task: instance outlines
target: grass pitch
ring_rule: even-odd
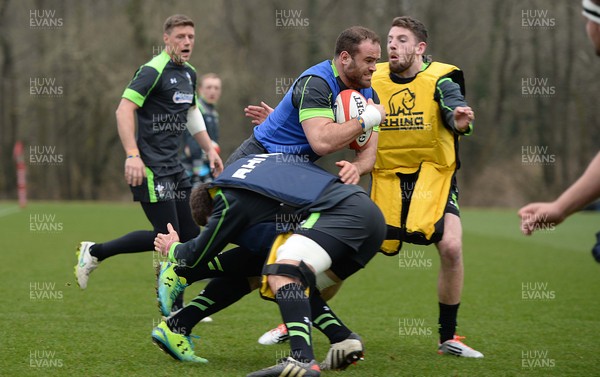
[[[595,233],[600,229],[600,214],[579,213],[558,227],[527,238],[519,233],[517,216],[514,210],[463,209],[464,247],[466,278],[459,318],[459,334],[467,336],[466,343],[484,353],[485,359],[473,360],[437,355],[437,314],[436,284],[439,261],[435,248],[407,245],[398,257],[377,256],[365,270],[350,278],[331,305],[347,325],[363,337],[366,345],[366,360],[342,372],[322,372],[325,376],[598,376],[597,338],[600,333],[599,266],[590,255]],[[196,341],[196,353],[208,359],[210,364],[187,364],[176,362],[153,345],[150,334],[160,319],[155,299],[153,267],[158,257],[152,252],[119,256],[106,260],[91,276],[87,290],[81,291],[74,281],[75,247],[80,240],[107,241],[133,230],[150,228],[140,208],[134,204],[52,202],[32,203],[22,211],[10,203],[0,203],[0,225],[4,241],[1,267],[3,282],[0,329],[0,376],[243,376],[250,372],[273,364],[288,353],[287,345],[264,347],[255,342],[262,333],[280,322],[277,305],[259,299],[258,293],[252,293],[235,305],[213,316],[214,323],[199,324],[194,332],[202,337]],[[327,339],[315,330],[315,353],[321,360],[328,350]],[[202,289],[201,283],[187,289],[187,300]]]

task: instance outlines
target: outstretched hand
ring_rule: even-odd
[[[360,175],[357,167],[352,163],[346,160],[342,160],[335,163],[340,169],[338,175],[343,183],[348,184],[358,184],[360,180]]]
[[[155,250],[161,253],[161,255],[166,256],[168,255],[169,250],[173,243],[179,242],[179,237],[177,233],[174,229],[171,223],[168,223],[167,226],[168,234],[159,233],[156,237],[154,242]]]
[[[565,219],[565,215],[558,207],[554,201],[550,203],[531,203],[521,208],[518,213],[521,219],[521,232],[525,235],[530,235],[537,230],[546,229],[552,229],[559,224]]]
[[[244,107],[245,116],[252,119],[252,124],[257,125],[262,124],[269,114],[275,110],[264,102],[261,101],[261,106],[252,105],[248,105],[245,109]]]
[[[454,108],[454,118],[455,128],[462,132],[468,131],[469,124],[473,121],[475,117],[474,112],[469,106],[463,107],[459,107]]]

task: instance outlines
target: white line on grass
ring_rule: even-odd
[[[16,206],[12,206],[14,207],[3,208],[5,209],[0,209],[0,217],[4,217],[18,212],[20,211],[20,207]]]

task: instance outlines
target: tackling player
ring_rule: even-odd
[[[202,317],[218,311],[236,301],[252,289],[245,277],[258,275],[259,271],[248,260],[250,253],[237,251],[217,254],[225,245],[256,224],[266,221],[298,219],[300,213],[305,220],[301,226],[290,227],[294,234],[274,246],[269,262],[262,272],[268,276],[261,292],[266,296],[276,300],[285,323],[290,328],[291,356],[276,366],[255,373],[250,376],[278,376],[285,368],[309,376],[319,376],[320,370],[314,359],[311,338],[311,321],[329,337],[332,346],[323,366],[329,369],[343,368],[363,354],[363,347],[359,337],[346,327],[318,295],[318,291],[348,277],[365,266],[378,250],[385,233],[383,218],[379,210],[359,186],[344,184],[334,176],[309,163],[277,161],[283,156],[275,154],[244,158],[230,165],[214,183],[211,191],[214,207],[205,229],[199,237],[181,245],[174,230],[156,238],[156,248],[178,264],[165,265],[159,275],[159,299],[163,315],[169,314],[171,301],[190,283],[208,277],[221,276],[216,270],[236,275],[234,279],[213,279],[202,293],[180,312],[154,329],[153,338],[165,350],[178,359],[202,362],[189,347],[189,336],[192,328]],[[264,260],[265,254],[258,256],[259,263]],[[208,207],[194,203],[194,208]]]

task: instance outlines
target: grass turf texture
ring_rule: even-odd
[[[436,282],[439,259],[434,248],[406,244],[401,256],[387,257],[380,255],[363,271],[349,279],[331,304],[346,324],[364,338],[366,345],[366,360],[342,373],[346,376],[575,376],[597,375],[596,337],[600,333],[599,266],[589,252],[600,224],[600,215],[588,213],[577,214],[555,229],[526,238],[519,233],[517,217],[514,210],[463,210],[466,279],[459,319],[459,334],[467,336],[466,343],[483,352],[486,358],[477,360],[436,355],[437,315]],[[2,274],[4,281],[2,303],[0,375],[7,376],[240,376],[273,364],[288,353],[287,345],[261,346],[255,341],[263,332],[279,323],[279,313],[275,304],[260,300],[255,292],[233,306],[213,316],[214,323],[200,324],[193,331],[202,338],[195,341],[197,354],[209,359],[209,364],[177,363],[151,343],[150,332],[160,319],[155,299],[153,265],[157,258],[155,253],[124,255],[106,260],[92,275],[86,292],[78,289],[73,274],[76,244],[82,240],[105,241],[134,230],[149,228],[140,208],[133,204],[61,203],[32,203],[24,210],[15,210],[11,203],[0,204],[0,227],[4,236]],[[315,352],[320,361],[328,350],[327,339],[315,330]],[[186,301],[201,290],[201,283],[187,289]],[[338,372],[324,372],[323,376],[337,376]]]

